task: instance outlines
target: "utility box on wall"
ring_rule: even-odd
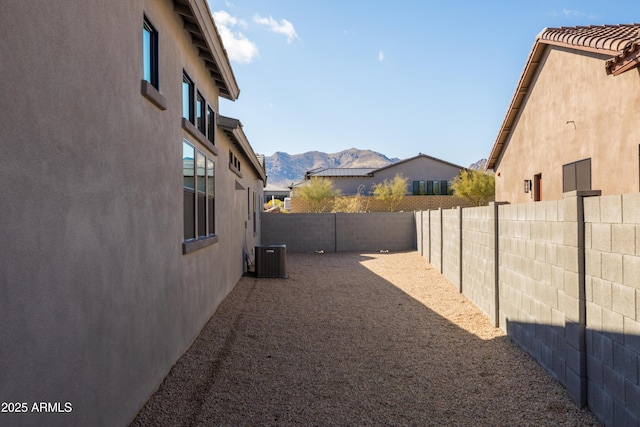
[[[256,277],[261,278],[287,278],[286,271],[286,245],[259,245],[255,247],[256,267]]]

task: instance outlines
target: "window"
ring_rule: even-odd
[[[206,103],[202,95],[198,91],[196,99],[196,125],[198,129],[202,134],[206,135],[207,130],[206,123]]]
[[[255,191],[253,193],[253,231],[254,235],[256,234],[257,230],[257,204],[257,197]]]
[[[591,190],[591,158],[582,160],[563,165],[563,192]]]
[[[215,114],[213,110],[209,105],[207,108],[207,135],[208,139],[211,143],[215,144]]]
[[[426,194],[426,190],[425,181],[413,181],[413,195],[424,195]]]
[[[182,92],[183,114],[183,118],[192,123],[194,123],[194,86],[193,82],[186,73],[183,73]]]
[[[234,171],[237,175],[241,176],[241,164],[239,160],[231,150],[229,152],[229,165],[230,169]]]
[[[143,79],[150,83],[154,88],[159,89],[159,73],[158,50],[158,33],[145,16],[143,23],[143,46]]]
[[[215,234],[214,212],[215,206],[215,166],[213,161],[187,141],[183,139],[183,168],[184,206],[183,210],[184,218],[184,241],[202,239]]]

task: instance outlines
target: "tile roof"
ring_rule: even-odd
[[[635,40],[640,40],[640,25],[636,24],[630,24],[628,25],[613,25],[551,28],[544,29],[537,39],[553,42],[557,42],[566,45],[581,48],[589,48],[608,53],[617,54],[624,50],[627,45]]]
[[[546,28],[537,36],[504,120],[487,162],[486,169],[493,169],[498,161],[519,111],[532,83],[533,79],[547,46],[551,45],[564,47],[577,50],[601,54],[610,58],[603,62],[604,71],[608,74],[618,75],[640,65],[640,24],[621,24],[615,25]]]

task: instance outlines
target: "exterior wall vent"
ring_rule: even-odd
[[[287,278],[286,271],[286,245],[259,245],[255,247],[256,261],[256,277],[261,278]]]

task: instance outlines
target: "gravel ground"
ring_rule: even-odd
[[[132,426],[375,425],[452,426],[600,426],[590,411],[577,408],[560,385],[533,360],[521,351],[472,304],[416,252],[391,253],[287,254],[287,279],[259,279],[244,276],[134,420]]]

